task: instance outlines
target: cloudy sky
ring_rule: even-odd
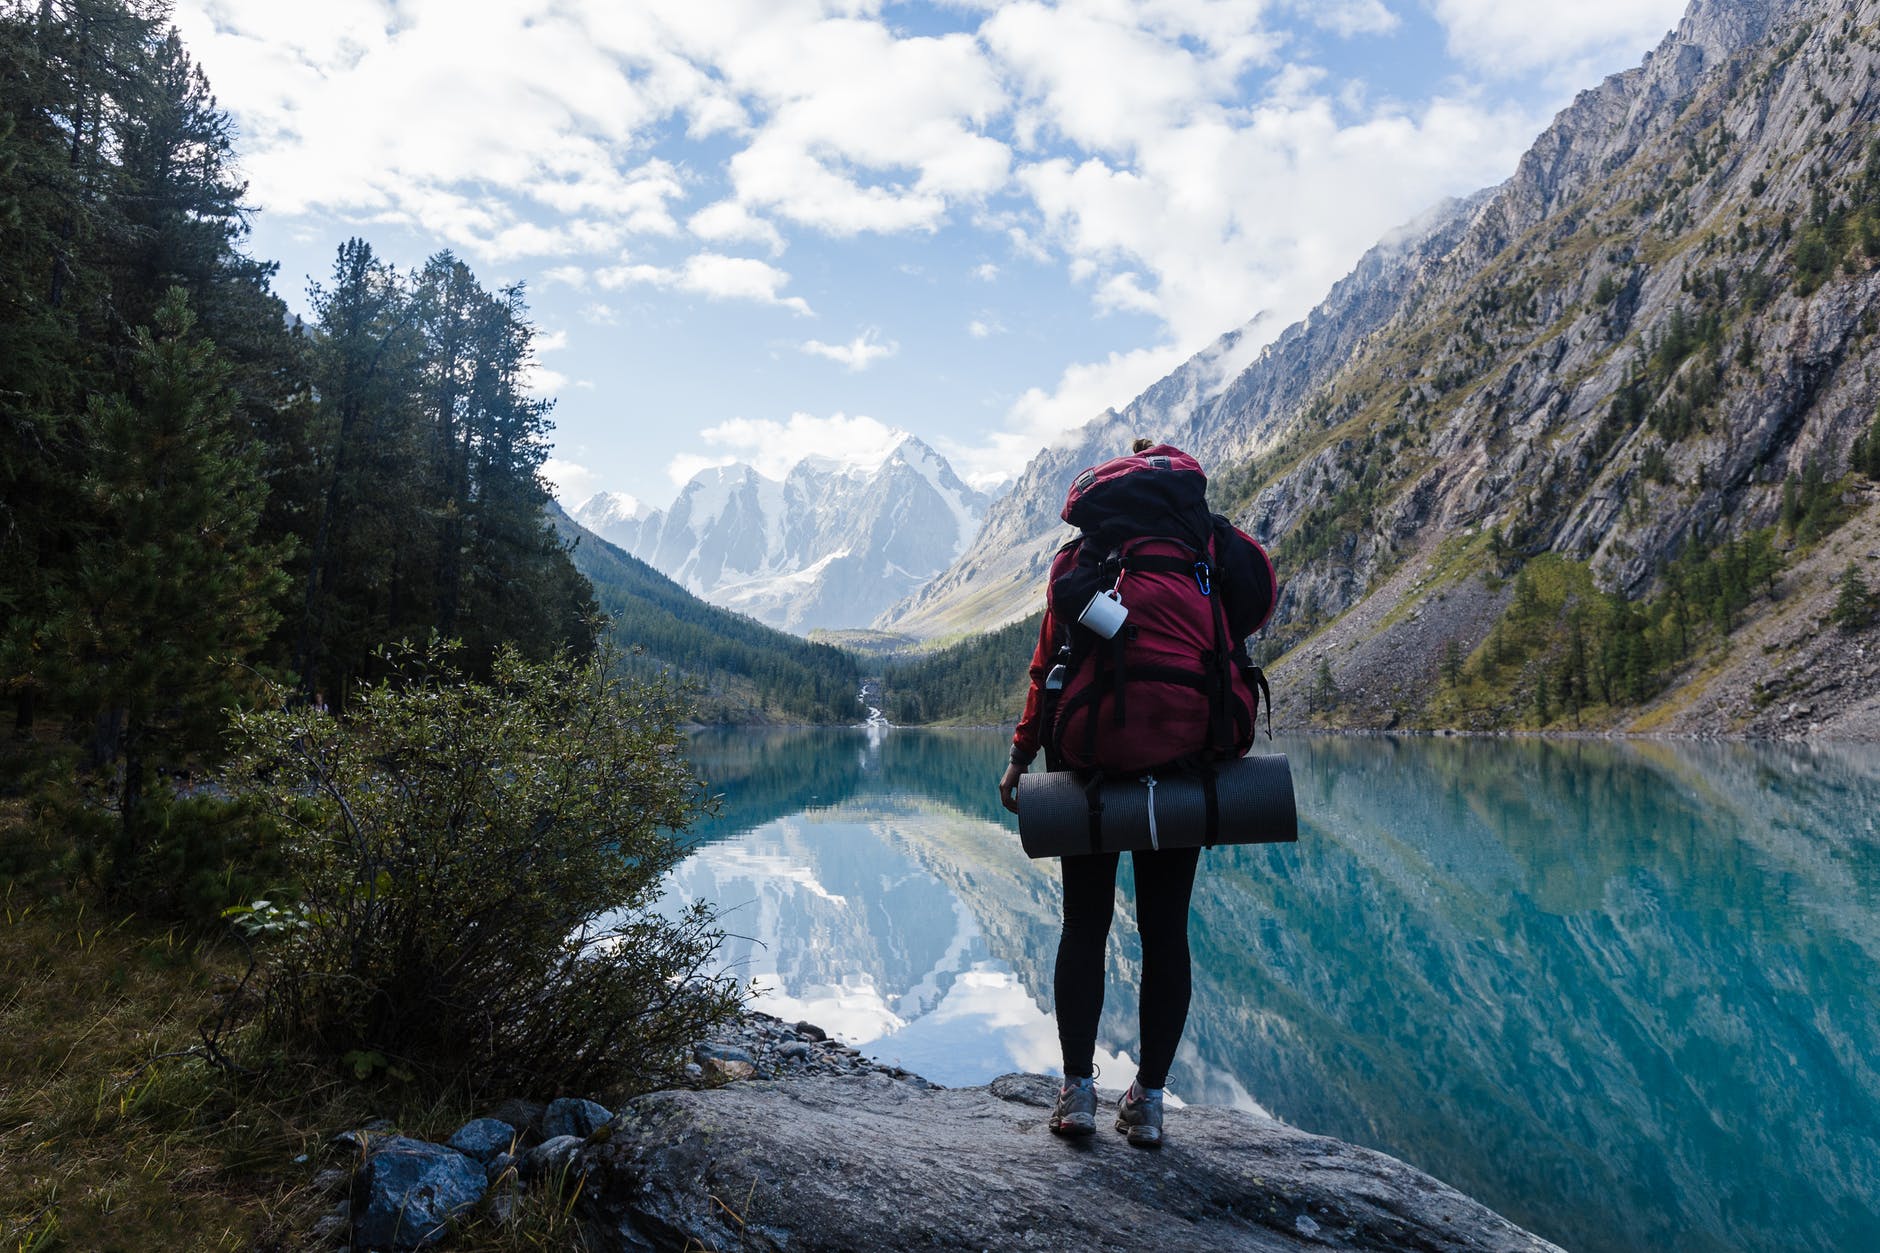
[[[541,335],[538,387],[557,398],[553,480],[568,503],[605,488],[663,506],[697,468],[738,458],[778,474],[804,453],[876,458],[898,429],[921,435],[982,486],[1015,474],[1042,443],[1132,395],[1220,334],[1257,316],[1260,343],[1306,312],[1371,243],[1440,200],[1503,180],[1529,142],[1575,91],[1634,63],[1677,22],[1685,0],[930,0],[320,0],[178,0],[176,21],[238,127],[255,216],[253,251],[282,261],[281,291],[298,310],[346,236],[360,234],[401,267],[453,248],[490,284],[525,280]]]

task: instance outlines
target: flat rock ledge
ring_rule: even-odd
[[[607,1250],[855,1250],[900,1249],[1253,1250],[1560,1251],[1459,1192],[1386,1155],[1304,1132],[1251,1114],[1214,1107],[1170,1108],[1167,1145],[1159,1150],[1133,1149],[1103,1121],[1092,1138],[1061,1140],[1046,1128],[1055,1080],[1014,1073],[982,1087],[940,1089],[915,1086],[878,1073],[736,1083],[715,1089],[662,1091],[635,1099],[579,1155],[586,1174],[581,1206],[591,1246]]]

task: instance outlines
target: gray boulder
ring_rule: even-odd
[[[405,1250],[423,1247],[444,1235],[452,1218],[474,1206],[482,1198],[487,1184],[482,1167],[463,1154],[444,1146],[397,1136],[370,1139],[367,1159],[355,1183],[352,1216],[352,1247],[356,1250]]]
[[[793,1251],[888,1248],[1141,1250],[1415,1250],[1419,1253],[1559,1253],[1463,1194],[1394,1159],[1239,1111],[1210,1107],[1170,1109],[1167,1145],[1159,1151],[1134,1150],[1106,1127],[1082,1141],[1056,1138],[1045,1128],[1055,1081],[1036,1075],[1007,1075],[982,1088],[922,1089],[877,1074],[742,1084],[713,1090],[660,1092],[637,1098],[622,1112],[610,1141],[582,1152],[589,1173],[583,1200],[597,1248],[636,1251],[687,1246]]]
[[[549,1103],[541,1121],[541,1134],[545,1140],[563,1136],[573,1136],[584,1139],[612,1120],[613,1112],[594,1101],[576,1098],[561,1098]]]
[[[518,1169],[522,1178],[530,1180],[546,1177],[553,1179],[573,1165],[584,1144],[583,1138],[570,1135],[550,1137],[523,1155]]]
[[[486,1165],[494,1158],[510,1150],[517,1139],[517,1130],[508,1123],[494,1118],[478,1118],[467,1123],[452,1134],[446,1142],[448,1146]]]

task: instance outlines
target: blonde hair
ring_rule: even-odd
[[[1141,453],[1156,445],[1155,441],[1145,437],[1138,437],[1132,441],[1131,448],[1131,453]]]

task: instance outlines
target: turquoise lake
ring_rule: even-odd
[[[1302,819],[1298,844],[1205,851],[1192,910],[1195,1000],[1169,1090],[1183,1100],[1261,1108],[1299,1127],[1381,1149],[1432,1173],[1570,1250],[1872,1250],[1880,1237],[1880,747],[1285,736],[1258,749],[1289,755]],[[673,877],[673,899],[707,898],[722,907],[727,967],[763,987],[757,1006],[791,1020],[808,1018],[867,1053],[951,1086],[1058,1065],[1050,979],[1057,935],[1058,863],[1028,861],[994,789],[1008,745],[1004,734],[897,730],[699,734],[693,764],[723,798],[721,813],[693,831],[699,847]],[[1132,1078],[1138,958],[1125,858],[1098,1057],[1106,1085]]]

